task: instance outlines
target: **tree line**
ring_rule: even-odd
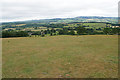
[[[51,36],[58,35],[95,35],[99,34],[108,35],[120,34],[120,28],[105,28],[101,31],[97,31],[91,28],[88,29],[82,26],[78,26],[80,27],[71,28],[67,28],[55,29],[54,28],[45,30],[37,31],[13,31],[15,30],[11,31],[2,31],[2,36],[3,38],[12,37],[26,37],[30,36],[31,37],[33,35],[38,36],[36,35],[43,37],[48,34]]]
[[[13,37],[25,37],[29,36],[28,32],[24,31],[2,31],[2,38]]]
[[[104,28],[103,30],[101,29],[95,30],[92,28],[87,29],[81,26],[80,26],[78,27],[77,27],[74,29],[63,28],[62,30],[59,30],[59,35],[95,35],[100,34],[109,35],[120,34],[120,28]],[[76,33],[75,34],[75,32],[76,32]]]

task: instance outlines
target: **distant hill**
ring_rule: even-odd
[[[47,19],[33,20],[24,21],[14,22],[11,23],[64,23],[77,22],[103,22],[114,23],[118,23],[118,18],[116,17],[107,17],[93,16],[77,16],[79,17],[69,18],[59,18]]]

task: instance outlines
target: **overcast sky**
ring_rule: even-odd
[[[119,0],[0,0],[0,15],[2,15],[2,19],[1,17],[0,22],[3,21],[13,21],[30,20],[41,19],[58,18],[65,18],[81,16],[104,16],[117,17],[118,15],[118,4]]]

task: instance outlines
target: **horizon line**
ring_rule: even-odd
[[[3,23],[16,22],[31,21],[36,20],[44,20],[49,19],[47,20],[52,19],[64,19],[71,18],[84,17],[114,17],[112,16],[77,16],[75,17],[62,17],[50,18],[43,18],[39,19],[41,18],[37,19],[38,18],[34,19],[27,19],[23,20],[25,19],[17,20],[6,21],[2,21],[2,20],[1,18],[0,24]],[[116,18],[118,17],[113,16]]]

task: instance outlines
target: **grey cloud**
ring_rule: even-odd
[[[2,20],[5,21],[5,20],[8,21],[17,20],[34,19],[50,18],[59,17],[69,17],[84,16],[88,16],[92,15],[91,16],[95,15],[100,16],[117,16],[117,5],[119,0],[3,0],[1,1],[2,5]]]

